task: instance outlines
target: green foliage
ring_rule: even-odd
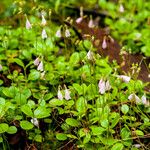
[[[150,121],[149,115],[150,111],[149,99],[150,93],[144,90],[145,84],[141,81],[131,76],[131,79],[127,84],[118,78],[119,72],[118,66],[114,64],[109,63],[107,58],[102,58],[93,47],[92,43],[93,37],[89,37],[89,40],[79,39],[73,27],[64,23],[58,26],[53,19],[63,11],[62,15],[69,14],[68,7],[75,6],[80,6],[81,2],[74,0],[69,1],[59,0],[54,1],[50,0],[48,1],[34,1],[35,7],[25,2],[21,3],[15,2],[14,14],[17,12],[23,19],[18,18],[19,24],[12,26],[0,26],[0,65],[3,65],[0,74],[0,147],[3,142],[3,147],[7,146],[6,138],[8,134],[13,134],[17,135],[17,132],[25,130],[26,136],[27,144],[32,143],[38,149],[58,149],[69,144],[82,149],[97,149],[101,150],[106,149],[114,150],[135,149],[134,144],[139,143],[143,146],[147,147],[148,141],[146,137],[149,133]],[[93,8],[98,1],[99,7],[103,10],[107,10],[109,17],[105,17],[105,23],[110,26],[111,32],[115,38],[120,38],[121,42],[125,44],[125,48],[134,52],[141,51],[147,56],[149,56],[149,29],[145,22],[149,14],[148,2],[142,3],[141,0],[126,3],[122,0],[121,2],[125,8],[125,13],[118,13],[119,3],[115,3],[105,0],[93,1],[84,0],[84,7],[88,4],[88,8]],[[46,25],[41,25],[41,10],[47,21]],[[25,28],[26,16],[33,26],[29,29]],[[41,33],[45,28],[48,38],[42,39]],[[87,54],[89,50],[93,53],[93,59],[89,61]],[[61,29],[61,37],[56,37],[57,29]],[[65,34],[67,28],[71,34],[68,38]],[[11,11],[6,10],[7,13],[11,16]],[[102,88],[106,88],[104,92],[100,92]],[[10,19],[16,23],[14,18]],[[52,10],[47,10],[52,7]],[[37,62],[34,61],[38,58]],[[142,97],[145,96],[146,100]],[[135,6],[132,10],[133,5]]]

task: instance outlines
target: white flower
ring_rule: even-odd
[[[111,86],[109,81],[108,80],[105,84],[105,90],[108,91],[111,89]]]
[[[106,89],[105,88],[105,82],[102,78],[99,82],[98,86],[99,88],[99,92],[102,94],[104,94]]]
[[[94,58],[93,52],[92,52],[89,50],[87,54],[88,61],[89,60],[93,60]]]
[[[70,36],[70,32],[67,28],[65,31],[65,37],[70,37],[71,35]]]
[[[45,26],[47,22],[43,14],[42,13],[42,18],[41,25],[44,26]]]
[[[95,26],[93,20],[94,19],[90,19],[89,23],[88,24],[89,29],[90,28],[94,28]]]
[[[124,12],[124,8],[122,4],[120,4],[119,11],[119,12],[123,13]]]
[[[26,29],[28,29],[28,30],[32,28],[32,26],[28,19],[26,19]]]
[[[118,75],[117,77],[121,79],[123,80],[121,81],[125,81],[123,82],[128,83],[130,81],[131,77],[123,75]]]
[[[39,123],[37,119],[38,118],[33,118],[31,119],[31,123],[32,123],[37,127],[39,128]]]
[[[59,88],[57,95],[57,96],[59,100],[63,100],[63,96]]]
[[[42,32],[42,39],[46,39],[47,38],[47,34],[45,29],[43,29]]]
[[[80,17],[76,19],[76,23],[78,24],[82,22],[83,18],[81,17]]]
[[[70,90],[66,88],[65,91],[65,99],[67,100],[71,99],[70,94]]]
[[[61,33],[61,29],[58,29],[55,35],[57,36],[55,37],[60,37],[58,38],[62,37]]]
[[[107,48],[106,38],[104,36],[102,44],[102,48],[105,49]]]
[[[3,68],[1,64],[0,63],[0,72]]]
[[[137,103],[141,103],[141,101],[139,97],[135,94],[130,94],[128,97],[129,100],[134,101]]]
[[[40,62],[40,60],[38,56],[34,61],[35,62],[33,62],[35,66],[38,66]]]
[[[42,72],[43,70],[44,72],[43,63],[42,61],[41,61],[38,66],[37,69],[38,70]]]
[[[141,98],[142,103],[146,106],[149,106],[150,105],[149,101],[147,101],[145,93]]]
[[[99,90],[100,95],[101,94],[104,94],[105,92],[110,90],[111,88],[111,86],[108,80],[106,82],[102,79],[101,79],[98,84]]]
[[[134,147],[139,148],[142,146],[139,144],[134,144]]]

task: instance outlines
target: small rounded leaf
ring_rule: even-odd
[[[59,140],[63,141],[67,139],[67,135],[63,133],[56,133],[56,138]]]
[[[21,128],[25,130],[29,130],[33,128],[34,126],[31,122],[27,121],[21,121],[20,124]]]

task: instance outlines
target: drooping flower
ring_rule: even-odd
[[[81,17],[80,17],[76,19],[76,23],[78,24],[82,22],[83,18]]]
[[[62,37],[61,33],[61,29],[58,29],[55,35],[57,35],[55,36],[61,38]]]
[[[92,51],[90,49],[87,54],[87,59],[89,60],[93,60],[94,59],[94,55]]]
[[[63,96],[60,90],[61,89],[58,89],[57,96],[59,100],[63,100]]]
[[[119,12],[122,13],[124,12],[124,7],[121,3],[119,7]]]
[[[67,100],[71,99],[70,92],[70,90],[66,88],[65,91],[65,99]]]
[[[38,66],[40,62],[40,60],[38,56],[34,61],[35,62],[33,62],[35,66]]]
[[[46,39],[48,37],[45,29],[43,29],[42,32],[42,39]]]
[[[131,77],[123,75],[118,75],[117,77],[121,79],[123,82],[128,83],[130,81]]]
[[[0,65],[0,70],[1,72],[3,68],[1,64]]]
[[[45,26],[47,22],[43,14],[42,13],[42,18],[41,25],[44,26]]]
[[[104,49],[108,48],[107,47],[106,37],[103,38],[102,47]]]
[[[128,98],[129,100],[133,100],[134,101],[138,104],[144,104],[142,105],[149,106],[150,105],[149,101],[146,99],[146,95],[144,94],[141,98],[141,99],[135,94],[130,94]]]
[[[94,28],[95,26],[93,19],[90,19],[89,23],[88,24],[89,29],[90,28]]]
[[[28,19],[27,17],[26,19],[26,29],[28,30],[32,28],[32,26],[29,20]]]
[[[132,93],[134,94],[130,94],[128,97],[129,100],[134,101],[137,103],[141,103],[141,100],[136,94]]]
[[[111,86],[109,81],[107,80],[105,84],[105,90],[108,91],[111,89]]]
[[[31,123],[32,123],[37,127],[39,128],[39,123],[37,119],[38,118],[33,118],[31,119]]]
[[[99,84],[98,82],[99,92],[100,94],[104,94],[105,92],[110,90],[111,88],[111,86],[108,80],[105,82],[105,80],[101,79],[100,78]]]
[[[70,33],[69,29],[66,29],[65,32],[65,37],[70,37],[71,36]]]
[[[149,101],[146,99],[146,95],[144,94],[141,98],[142,103],[143,105],[148,106],[150,105]]]
[[[102,78],[99,82],[98,86],[99,88],[99,92],[102,94],[106,93],[105,92],[105,82]]]
[[[38,66],[37,69],[38,70],[42,72],[43,70],[44,72],[43,62],[41,61]]]
[[[76,19],[76,23],[78,24],[82,22],[83,18],[83,7],[80,7],[80,17]]]

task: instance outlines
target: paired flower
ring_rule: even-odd
[[[102,79],[101,79],[98,84],[99,90],[100,95],[101,94],[104,94],[105,92],[110,90],[111,88],[111,86],[108,80],[106,82]]]
[[[131,77],[123,75],[117,75],[117,77],[121,79],[123,82],[128,83],[130,81]]]
[[[134,94],[130,94],[128,97],[129,100],[134,101],[138,104],[142,103],[143,105],[148,106],[149,106],[149,101],[147,101],[145,93],[141,98],[141,100],[136,94],[132,93]]]
[[[28,19],[27,17],[26,19],[26,29],[28,30],[32,28],[32,26],[29,20]]]
[[[67,100],[71,99],[70,92],[71,94],[70,90],[65,87],[64,94],[64,98]],[[61,89],[58,89],[57,96],[59,100],[63,100],[63,95],[61,91],[59,90]]]

